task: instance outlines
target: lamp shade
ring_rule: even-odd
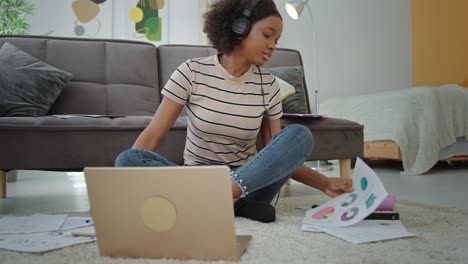
[[[294,19],[296,21],[301,14],[307,1],[308,0],[290,0],[292,1],[288,1],[285,5],[285,8],[290,17]]]

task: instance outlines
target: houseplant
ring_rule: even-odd
[[[26,0],[0,0],[0,34],[27,34],[30,28],[26,20],[29,15],[32,15],[35,9],[35,5],[30,3]]]

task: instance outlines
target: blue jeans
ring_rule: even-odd
[[[280,190],[283,185],[304,162],[312,151],[314,144],[313,138],[309,129],[301,125],[294,124],[286,127],[279,132],[263,149],[241,166],[231,168],[231,176],[233,180],[240,188],[242,192],[241,197],[251,200],[270,202]],[[115,167],[132,166],[136,166],[140,167],[151,166],[157,167],[164,166],[177,166],[177,165],[158,154],[144,149],[130,149],[121,153],[117,158],[115,162]]]

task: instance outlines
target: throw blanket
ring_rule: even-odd
[[[445,85],[438,87],[419,87],[373,94],[343,98],[332,98],[320,104],[320,113],[332,117],[351,120],[364,125],[364,141],[394,141],[399,147],[402,155],[403,173],[412,175],[425,173],[437,163],[440,149],[455,143],[458,137],[464,137],[468,141],[468,89],[455,85]]]

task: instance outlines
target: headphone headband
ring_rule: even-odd
[[[232,28],[232,30],[238,37],[242,38],[248,35],[251,26],[250,17],[253,10],[260,1],[261,0],[251,0],[248,7],[244,10],[242,16],[237,18],[233,21]]]
[[[252,0],[249,5],[248,8],[245,9],[243,13],[244,16],[248,18],[250,18],[251,13],[260,0]]]

